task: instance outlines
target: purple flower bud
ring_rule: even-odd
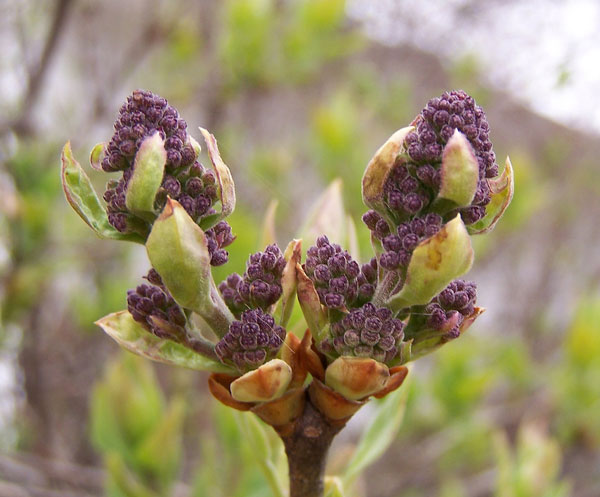
[[[150,332],[161,338],[167,338],[176,341],[181,341],[187,333],[186,329],[187,319],[184,312],[174,300],[168,291],[163,285],[160,275],[152,268],[145,277],[150,284],[141,284],[136,289],[127,291],[127,300],[128,310],[134,319],[145,327]],[[158,317],[168,324],[164,327],[159,326],[149,318]]]
[[[332,324],[330,328],[330,335],[317,345],[322,352],[331,356],[343,356],[370,357],[376,360],[389,362],[396,358],[403,336],[404,323],[392,317],[392,312],[384,308],[377,308],[370,302],[361,307],[350,311],[342,320]]]
[[[286,333],[282,327],[275,324],[273,317],[259,309],[246,310],[241,315],[241,319],[232,323],[228,332],[216,346],[215,351],[222,362],[234,364],[238,369],[242,373],[255,369],[275,357],[284,342]]]

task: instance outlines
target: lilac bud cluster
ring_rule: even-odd
[[[265,252],[258,252],[251,255],[247,263],[246,271],[242,277],[235,272],[219,285],[220,292],[231,311],[237,316],[245,309],[252,308],[258,308],[265,310],[278,301],[283,292],[281,281],[286,262],[280,249],[275,243],[266,247]]]
[[[440,180],[439,172],[429,164],[418,166],[411,164],[404,164],[399,159],[386,180],[384,187],[384,193],[388,207],[398,219],[405,219],[419,213],[429,206],[439,191]]]
[[[326,235],[318,237],[315,246],[308,248],[304,270],[308,277],[313,281],[321,303],[329,308],[338,309],[354,307],[359,292],[359,285],[358,278],[361,273],[361,269],[357,262],[353,260],[347,251],[343,251],[339,245],[330,243]]]
[[[384,269],[391,270],[407,267],[410,261],[414,249],[424,240],[434,235],[440,231],[442,224],[442,217],[437,214],[431,213],[422,218],[418,217],[399,225],[396,234],[388,234],[382,241],[382,245],[386,252],[381,255],[380,260],[380,264]]]
[[[230,225],[225,221],[221,221],[212,228],[205,231],[205,234],[207,239],[208,251],[211,257],[210,265],[215,266],[219,266],[225,264],[228,260],[228,252],[223,248],[230,245],[235,239]]]
[[[444,147],[457,129],[466,136],[474,151],[479,165],[479,183],[475,197],[470,206],[461,210],[464,222],[470,224],[480,219],[485,213],[485,206],[490,200],[490,193],[485,180],[498,175],[498,167],[489,136],[489,126],[483,109],[475,104],[475,100],[462,90],[443,93],[440,97],[431,99],[413,124],[417,129],[408,134],[405,141],[409,157],[414,164],[411,164],[411,171],[421,184],[436,196],[439,189],[439,168]]]
[[[460,333],[459,328],[465,318],[473,313],[477,295],[475,283],[458,279],[452,282],[425,307],[425,313],[429,316],[427,322],[428,326],[436,330],[446,330],[448,338],[456,338]],[[452,325],[450,329],[445,329]]]
[[[164,285],[160,276],[155,270],[151,269],[145,278],[151,283],[139,285],[135,290],[129,290],[127,294],[128,311],[136,321],[140,323],[149,331],[161,338],[177,340],[185,336],[186,317],[182,309],[174,300]]]
[[[234,321],[225,335],[215,346],[215,351],[220,360],[225,363],[233,363],[242,374],[257,368],[269,360],[275,357],[285,340],[286,332],[284,328],[275,324],[273,317],[259,309],[243,311],[240,321]]]
[[[401,320],[393,318],[391,310],[384,308],[376,308],[372,303],[366,303],[360,308],[351,310],[343,319],[331,325],[330,330],[330,336],[320,344],[321,351],[328,355],[351,356],[372,358],[383,363],[389,363],[398,355],[403,337],[404,324]]]
[[[124,175],[118,180],[111,180],[104,195],[110,224],[122,233],[137,231],[147,235],[150,228],[148,224],[128,211],[126,204],[127,188],[132,175],[135,156],[145,138],[155,133],[159,133],[164,142],[167,158],[162,184],[157,193],[154,206],[157,212],[162,210],[168,197],[178,201],[197,224],[205,217],[215,213],[213,206],[218,200],[218,187],[215,175],[196,160],[196,154],[188,135],[186,122],[179,117],[177,110],[167,104],[166,100],[147,91],[135,90],[120,109],[118,118],[114,125],[115,133],[106,147],[102,167],[107,172],[122,171]],[[223,227],[215,228],[213,248],[212,246],[213,265],[220,265],[227,261],[227,253],[219,250],[227,244],[226,239],[233,241],[229,228],[229,236],[222,236],[227,229]]]
[[[353,305],[357,307],[371,300],[374,294],[378,279],[378,265],[377,258],[373,257],[369,262],[362,265],[361,268],[361,272],[357,278],[358,288],[358,293],[357,298]]]

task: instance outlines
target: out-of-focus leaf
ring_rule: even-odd
[[[127,310],[108,315],[96,322],[103,330],[123,347],[134,353],[152,360],[196,370],[229,373],[234,373],[233,369],[224,364],[201,355],[173,341],[159,338],[149,332],[133,319]]]
[[[260,241],[259,245],[258,250],[263,250],[266,246],[271,244],[276,243],[276,238],[275,217],[278,205],[278,200],[272,200],[269,204],[266,212],[264,216],[263,221]]]
[[[273,454],[266,431],[269,428],[253,414],[236,411],[235,415],[238,420],[238,424],[241,428],[245,439],[251,447],[256,460],[269,484],[272,492],[275,497],[285,497],[286,494],[281,477],[273,460]]]
[[[345,497],[344,490],[343,482],[339,477],[331,476],[326,476],[324,483],[324,497]]]
[[[106,459],[106,463],[109,480],[107,484],[108,488],[116,488],[120,493],[126,497],[161,497],[153,491],[149,489],[138,480],[127,468],[120,456],[116,453],[110,453]],[[109,495],[111,495],[109,490]]]
[[[80,165],[75,159],[72,153],[70,142],[67,142],[63,149],[61,158],[62,162],[62,179],[63,189],[67,200],[74,210],[99,237],[120,240],[132,241],[144,244],[144,238],[138,234],[125,234],[118,231],[109,223],[107,214],[96,193],[88,177]]]
[[[145,469],[156,475],[165,489],[171,485],[178,469],[182,450],[182,432],[185,410],[185,404],[182,398],[177,398],[172,401],[160,422],[148,435],[145,441],[136,450],[136,459]]]
[[[342,480],[345,486],[350,485],[360,472],[370,465],[383,454],[394,440],[402,422],[409,390],[408,384],[403,387],[389,394],[381,400],[372,402],[377,406],[376,411],[361,438],[354,454],[342,476]]]
[[[314,244],[318,236],[323,235],[327,235],[330,241],[344,245],[346,240],[346,216],[343,203],[342,190],[342,179],[335,179],[328,187],[318,198],[313,204],[300,232],[306,248]]]

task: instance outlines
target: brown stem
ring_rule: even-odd
[[[334,437],[341,430],[342,426],[331,426],[324,417],[311,403],[308,398],[303,414],[295,423],[293,432],[287,436],[282,436],[288,460],[290,487],[290,497],[322,497],[324,489],[324,475],[327,453]]]

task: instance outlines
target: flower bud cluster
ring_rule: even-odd
[[[434,167],[429,164],[418,166],[414,164],[402,164],[399,159],[384,184],[384,192],[388,207],[400,220],[415,215],[424,210],[429,206],[439,191],[440,181],[440,174]]]
[[[165,99],[148,91],[136,90],[127,99],[120,109],[118,117],[114,125],[115,133],[105,148],[105,156],[101,164],[103,170],[107,172],[123,171],[131,167],[136,153],[144,139],[158,131],[165,142],[165,147],[167,154],[167,169],[171,170],[176,169],[183,165],[191,165],[195,159],[195,153],[193,147],[188,143],[186,130],[187,126],[186,122],[179,117],[177,110],[170,106]]]
[[[215,175],[196,160],[196,153],[188,135],[186,122],[180,118],[176,109],[168,105],[166,100],[147,91],[135,90],[120,109],[118,118],[114,125],[115,133],[106,147],[102,167],[107,172],[122,171],[124,175],[118,180],[111,180],[103,197],[107,204],[108,219],[111,225],[121,232],[140,231],[149,231],[149,227],[127,209],[126,202],[127,189],[132,176],[135,157],[144,139],[158,132],[163,140],[167,158],[163,179],[155,198],[154,206],[157,211],[161,211],[166,203],[167,196],[179,202],[197,224],[205,217],[216,212],[213,207],[218,200],[218,187]],[[213,265],[219,265],[227,262],[227,252],[219,250],[233,240],[230,228],[215,227],[211,252]],[[225,231],[229,231],[229,235],[224,236]]]
[[[436,195],[439,188],[439,171],[443,149],[457,129],[464,134],[473,148],[479,167],[479,182],[475,197],[469,207],[460,210],[465,224],[470,224],[480,219],[485,213],[485,206],[490,202],[490,193],[485,179],[498,176],[498,167],[489,136],[489,126],[483,109],[475,104],[475,100],[462,90],[443,93],[440,97],[431,99],[413,124],[417,129],[406,136],[405,143],[411,162],[406,169],[412,173],[411,177],[404,173],[395,173],[394,177],[406,176],[412,187],[414,178],[419,179],[420,185]],[[415,199],[414,207],[418,206]],[[402,206],[406,207],[406,201]]]
[[[422,218],[416,217],[410,221],[400,224],[397,229],[397,234],[388,234],[382,241],[383,248],[387,251],[380,258],[380,263],[383,268],[389,270],[393,270],[403,267],[407,267],[410,261],[414,249],[424,240],[438,233],[442,225],[442,218],[438,214],[430,213]]]
[[[283,327],[276,325],[273,317],[259,309],[254,309],[243,312],[239,321],[235,321],[230,325],[229,330],[221,340],[215,345],[215,351],[220,360],[225,363],[233,363],[238,369],[242,373],[255,369],[274,357],[278,352],[285,340],[286,332]]]
[[[437,330],[445,330],[449,338],[454,338],[460,335],[459,328],[465,318],[473,313],[477,295],[475,283],[458,279],[452,282],[425,307],[425,313],[429,315],[427,323],[430,328]],[[451,326],[450,330],[445,329]]]
[[[244,309],[257,308],[265,310],[278,301],[283,292],[281,281],[286,262],[280,249],[275,243],[266,247],[265,252],[258,252],[251,255],[247,263],[246,271],[243,277],[236,273],[231,275],[219,285],[220,292],[231,311],[238,317]]]
[[[373,257],[369,262],[362,265],[361,268],[361,272],[357,279],[358,287],[358,293],[356,301],[354,302],[354,306],[359,306],[371,300],[374,294],[378,279],[378,267],[377,258]]]
[[[329,308],[338,309],[353,307],[359,293],[359,283],[358,278],[361,273],[361,267],[355,262],[347,251],[343,251],[339,245],[330,243],[326,235],[318,237],[315,246],[308,248],[304,270],[309,278],[313,281],[321,303]]]
[[[207,239],[208,251],[211,257],[210,265],[215,266],[219,266],[225,264],[228,260],[228,252],[223,248],[230,245],[235,239],[230,225],[225,221],[221,221],[212,228],[206,231],[205,234]]]
[[[392,312],[386,308],[376,308],[372,303],[366,303],[360,308],[351,310],[343,319],[330,325],[330,337],[320,343],[321,352],[330,355],[365,357],[371,358],[383,363],[389,363],[398,355],[403,337],[404,323],[400,320],[392,317]]]
[[[149,331],[161,338],[167,338],[177,340],[185,335],[186,317],[183,311],[175,301],[163,284],[161,276],[152,268],[145,278],[151,283],[139,285],[135,290],[129,290],[127,294],[128,311],[136,321],[140,323]]]

